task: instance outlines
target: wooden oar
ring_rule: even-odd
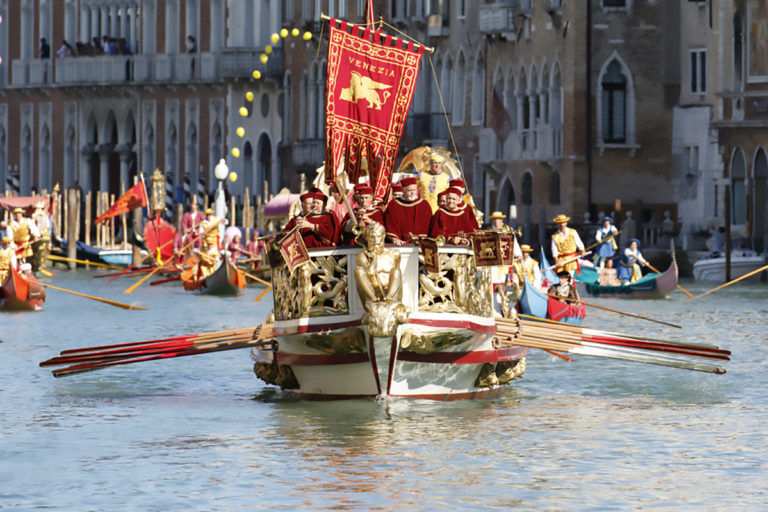
[[[46,276],[51,277],[55,275],[54,273],[40,266],[39,271]]]
[[[560,267],[577,260],[581,259],[585,256],[592,253],[590,252],[592,251],[588,251],[581,255],[581,254],[575,257],[569,259],[560,263],[553,264],[546,268],[540,271],[542,272],[542,273],[557,267]]]
[[[587,306],[596,308],[623,315],[637,318],[661,324],[677,328],[682,330],[682,326],[675,324],[658,320],[640,315],[629,313],[606,307],[586,302],[582,300],[572,299],[552,294],[546,293],[547,296],[553,298],[570,302],[578,302]]]
[[[691,299],[694,300],[707,295],[737,282],[752,276],[753,275],[761,272],[768,269],[768,265],[764,266],[746,274],[714,288],[696,296]]]
[[[91,276],[94,278],[117,277],[124,275],[129,275],[146,272],[150,272],[154,267],[147,267],[149,268],[144,268],[133,270],[129,272],[120,272],[114,273],[98,274]]]
[[[611,234],[611,235],[604,238],[600,241],[596,242],[589,246],[585,248],[585,251],[589,251],[595,247],[612,239],[617,236],[622,232],[620,230],[615,233]]]
[[[113,270],[123,270],[123,268],[121,267],[95,262],[53,255],[48,255],[47,259],[54,261],[73,262],[85,265],[89,265],[97,267],[105,268]]]
[[[156,273],[162,269],[170,262],[175,258],[173,257],[165,262],[160,264],[151,272],[145,276],[133,285],[124,291],[124,293],[129,294],[133,292],[139,286],[146,281]],[[215,229],[219,229],[219,224],[217,223],[208,228],[201,236],[204,238],[206,234]],[[184,246],[179,252],[183,253],[196,242],[193,239]]]
[[[681,291],[690,298],[693,298],[693,295],[686,290],[681,286],[678,283],[675,287]],[[646,260],[646,266],[647,266],[653,271],[658,274],[662,274],[662,272],[657,269],[648,262]]]
[[[107,283],[108,284],[118,277],[125,274],[129,273],[134,266],[139,266],[145,262],[148,258],[152,258],[154,256],[149,252],[143,256],[135,263],[126,268],[123,272],[119,273],[110,279]],[[173,242],[173,238],[172,238],[156,248],[157,251],[159,251],[170,243]]]
[[[272,284],[253,275],[245,272],[242,272],[245,276],[252,279],[257,282],[262,283],[268,287],[253,300],[257,302],[262,300],[265,295],[272,289]]]
[[[104,303],[124,309],[131,310],[146,310],[146,308],[131,305],[109,300],[77,292],[45,283],[37,281],[37,285],[38,284],[44,287],[68,293]]]

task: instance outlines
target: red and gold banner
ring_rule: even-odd
[[[476,266],[480,267],[485,266],[497,266],[506,265],[505,256],[507,261],[512,251],[508,249],[509,245],[505,248],[502,242],[500,234],[495,232],[476,232],[471,234],[471,240],[476,262]],[[505,255],[505,251],[509,252]]]
[[[440,273],[439,252],[437,243],[435,240],[424,237],[419,237],[417,241],[420,248],[424,263],[424,267],[427,272],[434,273]]]
[[[108,210],[95,220],[95,225],[103,221],[121,214],[126,213],[136,208],[147,206],[147,198],[143,183],[140,181],[133,186],[111,206]]]
[[[398,148],[413,95],[424,47],[369,29],[330,19],[327,78],[325,179],[327,183],[334,183],[342,163],[351,183],[357,183],[364,174],[363,163],[365,159],[375,200],[380,201],[385,197],[390,186]]]
[[[309,261],[309,255],[300,233],[296,230],[287,235],[280,243],[280,252],[291,272],[298,266]]]

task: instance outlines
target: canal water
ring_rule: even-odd
[[[526,375],[498,400],[444,403],[404,400],[365,400],[311,403],[286,399],[254,377],[247,349],[129,365],[57,379],[37,364],[67,348],[109,344],[253,325],[268,315],[272,296],[253,302],[262,289],[249,287],[239,299],[187,295],[179,284],[143,285],[129,296],[122,293],[134,280],[93,279],[94,270],[58,271],[51,284],[114,300],[146,306],[148,311],[127,311],[49,289],[44,312],[0,315],[0,510],[122,511],[363,510],[518,510],[523,511],[624,510],[723,511],[768,510],[768,321],[768,285],[734,286],[692,302],[678,292],[663,301],[595,300],[598,304],[683,325],[679,330],[590,308],[587,326],[656,337],[715,343],[734,352],[722,376],[586,357],[567,362],[540,351],[531,351]],[[693,294],[706,290],[704,285],[682,282]]]

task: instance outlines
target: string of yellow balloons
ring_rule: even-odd
[[[306,31],[302,34],[298,28],[294,28],[289,31],[287,28],[282,28],[279,33],[273,33],[270,38],[272,45],[266,45],[263,52],[259,57],[260,62],[266,66],[273,51],[273,46],[280,42],[281,38],[284,39],[289,37],[287,36],[297,37],[301,34],[303,39],[308,42],[312,37],[312,32]],[[245,138],[246,132],[244,126],[238,126],[235,131],[236,135],[241,139]],[[247,118],[250,112],[246,106],[240,106],[238,113],[243,118]],[[258,69],[254,69],[251,74],[253,80],[258,80],[262,78],[262,72]],[[245,94],[245,98],[248,103],[252,103],[254,98],[254,91],[248,90]],[[241,152],[239,147],[233,147],[230,154],[235,158],[239,158]],[[231,182],[237,181],[237,174],[231,171],[229,178]]]

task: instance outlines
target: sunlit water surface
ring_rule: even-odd
[[[682,331],[590,308],[587,326],[665,338],[712,342],[735,352],[726,375],[720,376],[586,357],[567,362],[536,350],[529,355],[527,373],[498,400],[444,403],[403,400],[365,400],[315,403],[288,400],[253,376],[248,351],[241,350],[136,364],[57,379],[37,364],[67,348],[108,344],[253,325],[267,316],[272,301],[253,302],[262,289],[249,287],[242,298],[221,298],[187,295],[178,284],[144,285],[130,296],[121,292],[134,281],[93,279],[94,271],[60,272],[48,282],[89,294],[148,307],[149,311],[128,311],[50,290],[44,312],[0,315],[0,510],[155,510],[159,511],[322,510],[626,510],[737,511],[768,510],[768,381],[767,346],[768,286],[732,287],[690,303],[680,292],[663,301],[593,300],[602,305],[684,325]],[[683,282],[695,294],[707,287]]]

